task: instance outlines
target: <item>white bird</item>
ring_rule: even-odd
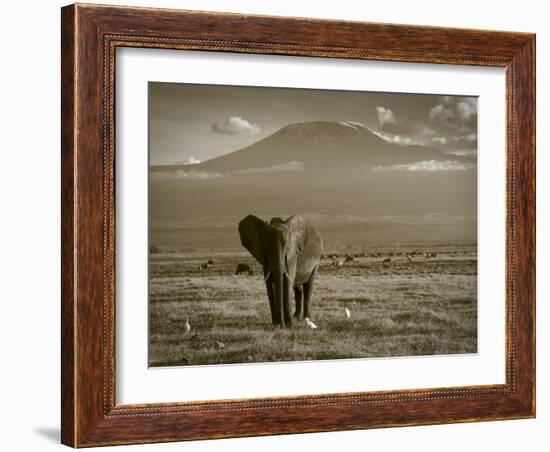
[[[313,330],[318,328],[316,324],[315,324],[307,317],[306,316],[305,320],[308,327],[309,328]]]
[[[345,315],[348,320],[351,316],[351,313],[349,309],[346,306],[345,309]]]
[[[188,317],[186,317],[186,321],[184,325],[184,329],[185,333],[189,333],[191,329],[191,326],[188,321]]]

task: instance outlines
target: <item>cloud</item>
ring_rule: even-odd
[[[471,155],[477,151],[477,98],[473,97],[455,96],[441,96],[438,103],[432,107],[429,111],[428,125],[438,133],[433,137],[431,145],[445,152],[469,150]]]
[[[253,168],[238,170],[228,173],[224,173],[201,171],[193,170],[195,169],[185,170],[180,169],[169,171],[156,171],[151,173],[151,178],[157,180],[176,180],[180,179],[193,180],[200,180],[215,179],[223,177],[229,177],[233,175],[240,175],[259,174],[285,172],[304,172],[304,163],[297,161],[290,161],[288,162],[274,165],[267,167]]]
[[[167,171],[151,172],[151,178],[158,180],[186,179],[209,179],[218,178],[222,177],[222,174],[214,172],[210,172],[190,170],[190,171],[177,170],[175,171]]]
[[[421,139],[424,137],[435,135],[436,131],[430,126],[425,118],[421,118],[418,113],[404,115],[398,118],[392,110],[379,106],[376,109],[381,131],[400,136],[398,138],[388,137],[395,143],[402,144],[403,140],[409,139],[417,144],[419,143],[423,144],[426,140]]]
[[[477,150],[473,149],[468,149],[464,150],[455,150],[445,151],[446,154],[458,156],[472,156],[476,154],[477,154]]]
[[[477,124],[477,98],[473,97],[453,96],[443,96],[440,98],[442,102],[432,107],[429,112],[430,125],[440,130],[440,133],[458,131],[463,132],[471,132],[475,131]]]
[[[461,119],[465,121],[469,120],[470,116],[477,114],[477,104],[474,98],[467,98],[466,99],[456,104],[458,114]]]
[[[396,224],[424,225],[429,224],[438,224],[442,225],[449,224],[469,224],[476,221],[476,215],[469,216],[459,215],[453,215],[443,212],[431,212],[412,214],[332,214],[313,212],[305,212],[301,215],[315,224],[321,224],[331,226],[335,226],[355,224],[362,224],[369,225],[382,224],[382,225],[391,223]]]
[[[175,165],[191,165],[200,164],[201,162],[201,160],[196,159],[193,157],[189,157],[188,159],[181,161],[175,162]]]
[[[436,131],[434,129],[427,125],[424,125],[422,129],[418,132],[422,135],[427,136],[432,136],[436,135]]]
[[[470,149],[476,152],[477,144],[477,98],[461,96],[433,96],[435,100],[432,105],[428,105],[426,110],[399,116],[399,112],[395,113],[391,109],[377,105],[376,110],[379,126],[375,130],[368,128],[387,142],[403,146],[420,145],[432,147],[444,151],[463,150]]]
[[[397,171],[420,172],[430,172],[453,171],[462,171],[473,168],[473,164],[469,163],[462,163],[455,160],[440,161],[432,160],[422,161],[407,164],[401,164],[389,166],[379,166],[371,168],[374,171]]]
[[[373,130],[375,129],[368,129],[380,138],[389,143],[405,146],[424,145],[424,141],[409,137],[393,133],[389,133]]]
[[[464,141],[469,142],[473,142],[477,141],[477,137],[475,133],[471,133],[466,135],[456,136],[452,137],[451,140],[457,142],[462,142]]]
[[[379,122],[382,127],[383,127],[388,124],[396,124],[397,122],[394,114],[392,110],[386,108],[381,106],[377,106],[376,109]]]
[[[476,151],[477,149],[477,134],[472,132],[464,135],[459,135],[450,137],[447,148],[451,150],[457,150],[468,149]]]
[[[243,118],[239,116],[232,116],[222,122],[212,124],[211,128],[214,132],[223,134],[234,135],[256,135],[261,132],[261,128],[258,124],[252,123]]]
[[[442,104],[438,104],[430,109],[429,113],[429,117],[431,120],[445,122],[449,122],[455,116],[452,110]]]
[[[263,173],[286,172],[303,172],[304,168],[304,163],[297,161],[291,161],[285,163],[273,165],[273,166],[258,168],[254,168],[239,170],[232,172],[232,174],[259,174]]]

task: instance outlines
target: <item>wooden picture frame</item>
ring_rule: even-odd
[[[62,346],[61,350],[62,420],[62,443],[75,447],[203,439],[477,421],[528,418],[535,417],[535,38],[533,34],[289,18],[75,4],[62,8]],[[115,51],[119,46],[303,56],[502,67],[506,69],[506,384],[499,385],[336,394],[202,402],[181,402],[141,405],[116,405],[115,400],[115,105]]]

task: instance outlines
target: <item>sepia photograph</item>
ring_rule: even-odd
[[[473,354],[478,352],[477,249],[477,187],[478,97],[451,95],[149,82],[148,132],[149,136],[149,324],[148,365],[157,367]]]

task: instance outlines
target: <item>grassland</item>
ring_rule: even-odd
[[[184,252],[161,250],[151,254],[150,273],[150,337],[149,366],[192,365],[401,356],[470,353],[477,352],[477,259],[475,247],[454,247],[438,247],[436,257],[429,259],[418,256],[409,262],[404,254],[392,257],[392,264],[383,265],[389,250],[382,250],[377,257],[360,257],[340,268],[332,267],[328,257],[322,260],[313,296],[312,320],[319,326],[317,330],[309,330],[303,322],[298,322],[292,329],[276,329],[271,326],[269,306],[260,268],[246,252]],[[254,271],[254,275],[235,275],[235,268],[239,262],[248,263]],[[215,265],[200,271],[199,265],[211,259]],[[192,330],[187,333],[183,330],[187,317]],[[346,306],[352,313],[348,320],[344,313]]]

